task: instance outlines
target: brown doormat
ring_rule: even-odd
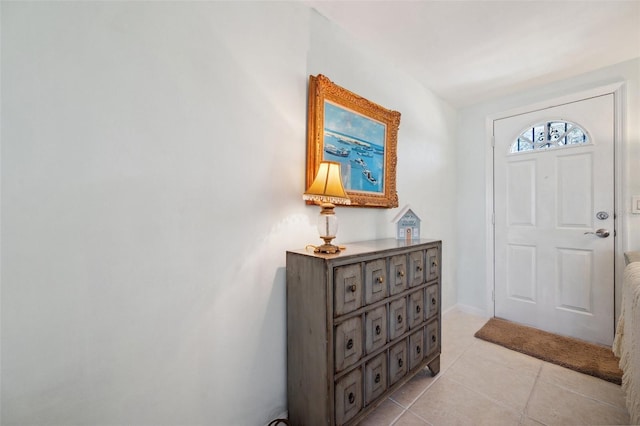
[[[560,366],[603,379],[621,385],[622,372],[618,367],[619,359],[615,356],[610,348],[582,341],[577,339],[565,337],[517,324],[498,318],[491,318],[482,328],[475,333],[476,337]]]

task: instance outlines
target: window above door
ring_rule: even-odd
[[[586,131],[581,127],[575,123],[561,120],[553,120],[539,123],[538,123],[523,130],[510,146],[510,153],[527,152],[533,152],[546,149],[561,148],[581,144],[586,144],[591,143]]]

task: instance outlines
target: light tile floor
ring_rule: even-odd
[[[453,310],[443,314],[441,372],[433,378],[428,372],[421,372],[386,400],[362,422],[361,426],[484,425],[625,425],[629,424],[629,416],[624,404],[624,396],[620,386],[536,359],[475,338],[473,334],[486,323],[487,318]]]

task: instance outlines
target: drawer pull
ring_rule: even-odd
[[[404,275],[405,275],[403,270],[399,270],[398,269],[397,274],[400,277],[404,277]]]
[[[348,290],[354,293],[356,292],[356,288],[357,288],[355,284],[353,284],[348,287]]]
[[[384,281],[384,276],[380,276],[376,278],[376,281],[379,283],[383,283]]]
[[[435,343],[437,338],[436,338],[435,334],[434,336],[433,334],[431,338],[433,343]]]
[[[353,404],[355,401],[355,396],[352,391],[350,394],[349,392],[348,399],[350,404]]]
[[[376,335],[380,335],[381,333],[381,329],[380,325],[376,325],[375,331]]]
[[[437,302],[435,297],[434,296],[431,300],[432,305],[436,305],[436,301]]]
[[[437,267],[438,265],[438,263],[435,259],[432,263],[432,267]]]
[[[423,270],[422,266],[418,265],[416,268],[416,269],[418,272],[422,272]]]
[[[416,349],[417,354],[420,354],[421,353],[421,349],[420,346],[417,346]]]
[[[401,324],[403,320],[402,315],[398,315],[397,320],[398,324]]]
[[[353,339],[349,339],[346,346],[347,348],[347,349],[351,350],[352,349],[354,345],[353,343]]]
[[[381,377],[379,373],[377,373],[374,380],[375,383],[379,383],[381,379]]]
[[[420,313],[421,312],[421,308],[420,305],[417,305],[416,308],[416,313]]]
[[[398,366],[401,368],[403,366],[403,362],[402,358],[399,358],[398,361]]]

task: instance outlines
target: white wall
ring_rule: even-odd
[[[455,304],[455,140],[456,112],[401,72],[299,2],[1,2],[2,222],[2,367],[1,424],[6,425],[41,424],[193,424],[262,425],[286,410],[285,250],[319,242],[314,226],[318,208],[302,203],[306,153],[306,88],[308,75],[322,73],[348,89],[403,114],[398,145],[398,190],[401,206],[409,202],[423,219],[423,236],[444,239],[444,307]],[[339,243],[393,236],[392,218],[398,210],[337,208],[341,223]]]
[[[623,211],[618,214],[625,228],[619,228],[624,250],[640,250],[640,215],[634,215],[630,213],[632,195],[640,195],[640,59],[635,59],[573,78],[469,107],[459,111],[458,149],[456,162],[458,171],[457,180],[458,200],[457,215],[458,237],[457,254],[460,260],[457,265],[458,303],[470,308],[493,315],[493,307],[487,296],[493,284],[486,281],[487,272],[486,257],[489,238],[487,225],[490,218],[487,214],[487,205],[491,200],[487,198],[487,176],[490,171],[485,160],[489,149],[486,133],[486,121],[487,117],[512,109],[606,85],[617,82],[624,82],[622,153],[622,203]],[[618,253],[618,266],[623,253]]]

